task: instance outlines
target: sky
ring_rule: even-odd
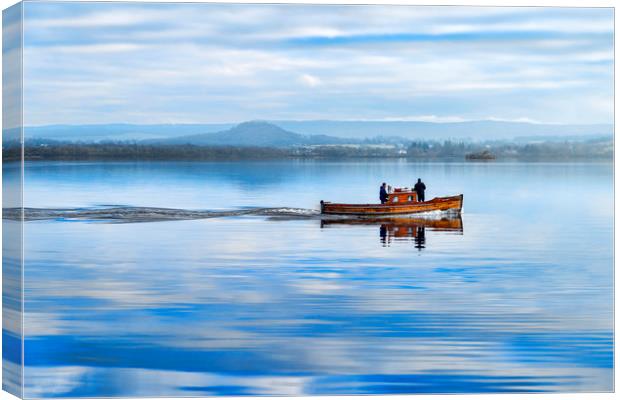
[[[485,119],[570,124],[613,123],[613,9],[605,8],[370,6],[205,4],[26,2],[24,8],[24,125],[123,123],[127,124],[240,122],[248,120],[413,120],[447,122]]]

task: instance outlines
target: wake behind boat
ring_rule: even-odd
[[[387,194],[387,201],[382,204],[359,204],[333,203],[321,200],[321,214],[328,214],[351,215],[390,215],[409,214],[434,211],[450,211],[461,212],[463,201],[463,194],[446,197],[437,197],[427,201],[418,201],[418,197],[416,192],[407,188],[397,188],[391,193]]]

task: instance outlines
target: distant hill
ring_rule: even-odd
[[[27,127],[25,129],[25,137],[30,138],[88,142],[106,140],[116,140],[120,141],[129,140],[160,139],[164,139],[173,137],[219,131],[233,127],[235,124],[231,123],[229,124],[158,124],[150,125],[116,124],[72,125],[54,125]]]
[[[360,139],[379,136],[397,136],[412,140],[443,140],[447,139],[470,140],[510,140],[520,137],[536,137],[543,136],[547,137],[578,136],[613,136],[613,124],[567,125],[537,124],[522,122],[490,121],[491,120],[442,123],[415,121],[343,121],[315,120],[313,121],[270,121],[284,128],[302,134],[314,134],[318,133],[341,137],[355,138]]]
[[[337,144],[357,142],[357,140],[346,139],[322,135],[303,135],[285,130],[274,124],[262,121],[245,122],[226,130],[218,132],[184,136],[162,140],[149,140],[144,142],[148,143],[169,144],[186,144],[220,146],[248,146],[271,147],[286,147],[303,145],[324,144]]]
[[[106,140],[121,141],[142,140],[179,143],[187,140],[213,144],[255,145],[278,142],[277,146],[287,146],[291,144],[320,144],[353,143],[372,137],[374,142],[383,140],[387,142],[421,140],[510,140],[519,139],[532,140],[543,137],[547,140],[554,138],[576,139],[582,137],[613,136],[613,125],[607,124],[581,125],[567,125],[535,124],[522,122],[478,121],[443,123],[412,121],[344,121],[312,120],[310,121],[255,121],[238,125],[230,123],[216,124],[169,124],[147,125],[117,124],[89,125],[56,125],[32,127],[25,127],[25,139],[46,139],[91,142]]]

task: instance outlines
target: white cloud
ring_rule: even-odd
[[[118,3],[93,3],[88,6],[54,3],[57,12],[40,13],[26,22],[25,83],[26,124],[131,122],[150,123],[172,120],[180,122],[214,122],[311,117],[323,119],[382,119],[402,116],[432,121],[471,120],[490,114],[500,118],[522,118],[545,121],[609,122],[613,117],[612,103],[613,45],[603,34],[613,29],[612,13],[579,10],[549,10],[500,8],[352,6],[348,7],[190,4],[129,6]],[[473,32],[472,38],[432,40],[394,40],[380,35],[437,35]],[[506,29],[527,33],[519,40],[507,42],[491,35]],[[556,101],[562,96],[587,113],[576,114],[565,110],[568,103]],[[329,45],[320,45],[320,38],[333,38]],[[37,11],[40,3],[28,3],[27,7]],[[63,107],[50,107],[62,97]],[[66,10],[72,10],[72,18],[62,17]],[[538,36],[541,31],[553,34]]]
[[[308,74],[302,74],[299,79],[303,84],[309,87],[316,87],[322,84],[322,82],[318,77]]]
[[[527,117],[509,118],[504,118],[492,116],[490,116],[483,119],[492,121],[509,122],[520,122],[536,124],[537,123],[542,123],[542,121],[532,119]]]
[[[468,120],[460,116],[448,116],[426,115],[416,115],[414,116],[408,116],[388,117],[381,119],[384,121],[410,121],[433,122],[441,123],[458,122],[463,122]]]
[[[42,28],[59,28],[63,29],[80,28],[94,28],[109,27],[130,26],[143,23],[162,22],[167,19],[165,13],[156,11],[136,10],[124,10],[119,7],[115,10],[109,9],[84,14],[70,18],[37,18],[25,19],[25,29]]]
[[[100,55],[103,53],[128,52],[132,52],[143,48],[145,46],[131,43],[107,43],[103,44],[78,45],[50,46],[43,51],[51,51],[57,53],[89,54],[96,54]]]

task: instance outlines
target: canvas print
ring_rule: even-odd
[[[612,8],[562,7],[520,7],[24,1],[3,11],[3,389],[22,398],[352,395],[609,392],[613,392],[613,121],[614,13]]]

